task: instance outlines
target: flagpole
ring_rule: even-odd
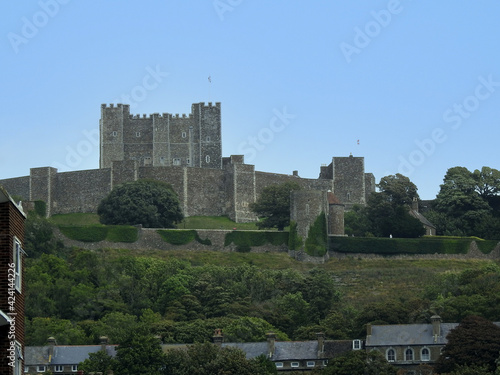
[[[212,101],[211,100],[211,75],[209,75],[208,78],[208,102]]]

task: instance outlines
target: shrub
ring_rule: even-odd
[[[308,236],[305,242],[305,249],[307,254],[314,256],[322,256],[326,254],[327,248],[328,234],[327,236],[326,217],[323,211],[317,218],[309,230]]]

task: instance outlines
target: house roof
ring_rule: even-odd
[[[11,202],[24,217],[26,217],[26,215],[23,210],[21,204],[16,203],[8,193],[6,189],[1,185],[0,186],[0,203]]]
[[[415,217],[416,218],[424,225],[429,227],[436,228],[431,222],[420,213],[418,211],[411,209],[409,212],[411,216]]]
[[[90,353],[95,353],[101,350],[101,345],[84,345],[62,346],[56,345],[54,347],[53,356],[49,358],[49,346],[25,346],[25,366],[42,365],[69,365],[78,364],[88,358]],[[116,345],[106,345],[106,353],[114,357],[116,354]]]
[[[434,341],[432,324],[411,324],[389,325],[373,325],[371,328],[371,335],[367,335],[365,346],[396,346],[419,345],[443,345],[447,343],[446,337],[450,331],[458,325],[458,323],[441,323],[440,335]]]
[[[300,360],[319,359],[318,352],[318,341],[276,341],[274,345],[274,353],[270,360],[275,361]],[[248,359],[254,358],[260,355],[269,355],[268,342],[254,342],[252,343],[223,343],[221,347],[230,347],[242,349]],[[338,341],[336,340],[324,340],[324,352],[320,358],[333,358],[346,352],[352,349],[352,340],[346,340]]]

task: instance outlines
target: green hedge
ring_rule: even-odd
[[[497,245],[500,242],[496,240],[479,240],[481,241],[476,241],[476,245],[477,244],[479,249],[482,253],[487,254],[491,253]]]
[[[210,246],[212,244],[210,239],[201,239],[198,234],[196,230],[158,230],[157,233],[159,233],[163,240],[171,244],[178,245],[182,245],[187,244],[195,240],[201,244]]]
[[[330,237],[329,244],[329,250],[344,253],[367,253],[385,255],[412,254],[467,254],[472,239],[466,238],[459,239],[455,238],[444,238],[431,237],[414,239],[386,238]]]
[[[233,231],[226,234],[224,246],[228,246],[233,243],[236,245],[236,250],[242,252],[246,252],[250,251],[251,247],[262,246],[266,244],[277,246],[284,244],[288,244],[289,233],[287,232],[252,231]]]
[[[306,253],[312,256],[322,256],[326,254],[328,245],[328,238],[327,229],[326,216],[323,211],[320,215],[318,215],[313,224],[310,226],[308,236],[305,242],[305,249]]]
[[[299,250],[301,249],[303,244],[303,240],[301,236],[298,235],[297,227],[297,223],[295,221],[291,221],[290,223],[290,227],[288,245],[289,250]]]
[[[129,243],[137,241],[138,237],[138,228],[131,226],[107,226],[97,225],[95,226],[59,226],[61,233],[70,239],[85,242],[99,242],[105,240],[113,242],[125,242]]]

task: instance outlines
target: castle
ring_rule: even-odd
[[[100,156],[99,169],[65,172],[58,172],[57,168],[47,167],[31,168],[29,176],[6,179],[0,182],[12,195],[20,196],[29,201],[42,200],[46,202],[48,215],[78,212],[96,212],[99,202],[116,186],[122,183],[146,178],[160,180],[170,183],[178,195],[185,216],[227,216],[237,222],[250,222],[258,219],[248,206],[256,200],[265,186],[293,181],[312,194],[299,196],[308,201],[303,206],[307,208],[314,206],[323,209],[332,198],[327,196],[327,191],[335,195],[335,204],[342,204],[348,209],[354,204],[365,205],[368,194],[375,190],[375,180],[373,174],[364,172],[364,157],[334,157],[329,165],[321,166],[318,179],[301,178],[295,170],[290,175],[256,171],[253,165],[244,163],[243,155],[222,156],[221,127],[221,103],[193,103],[190,115],[174,115],[167,113],[138,116],[129,113],[129,105],[102,105],[100,124]],[[325,194],[313,194],[318,190]]]

